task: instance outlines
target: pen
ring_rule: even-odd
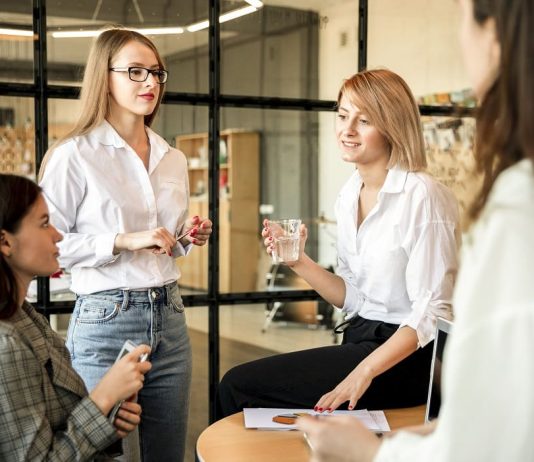
[[[175,238],[177,242],[178,241],[184,237],[190,234],[194,228],[195,227],[191,228],[187,231],[185,232],[180,235],[179,236],[177,231],[175,234]]]

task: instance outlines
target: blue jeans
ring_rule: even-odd
[[[68,329],[67,346],[71,354],[73,366],[83,379],[88,389],[91,391],[114,362],[125,340],[129,339],[137,344],[149,344],[152,349],[150,357],[152,368],[146,376],[143,389],[139,392],[138,401],[142,407],[142,416],[139,432],[140,451],[143,461],[183,461],[185,448],[191,374],[191,350],[185,320],[184,308],[177,283],[173,283],[163,287],[140,290],[109,290],[87,295],[78,296]]]

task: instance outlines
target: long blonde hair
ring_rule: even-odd
[[[390,148],[390,157],[388,168],[397,166],[406,171],[417,171],[424,170],[427,165],[420,117],[417,105],[412,93],[405,81],[398,75],[391,71],[384,69],[378,69],[359,72],[348,79],[343,84],[338,95],[338,106],[343,96],[347,97],[350,102],[361,109],[369,117],[370,121],[386,139]]]
[[[39,181],[41,180],[48,162],[56,147],[69,138],[86,134],[96,127],[100,125],[109,114],[110,108],[109,81],[109,68],[114,57],[128,42],[135,41],[140,43],[151,49],[155,55],[160,68],[164,70],[164,63],[153,42],[148,38],[140,33],[117,26],[115,26],[102,32],[94,42],[91,48],[85,69],[80,96],[81,106],[78,119],[73,128],[50,147],[43,158],[39,173]],[[150,126],[158,111],[164,91],[164,85],[162,83],[154,111],[144,117],[145,125]]]

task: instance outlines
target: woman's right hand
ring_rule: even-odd
[[[130,397],[136,393],[142,388],[144,380],[144,375],[152,368],[151,363],[147,360],[139,363],[140,356],[144,354],[149,354],[151,350],[148,345],[140,345],[127,354],[112,366],[92,391],[89,396],[101,411],[104,415],[108,415],[115,404]]]
[[[176,242],[175,236],[170,233],[165,227],[161,227],[151,230],[129,233],[117,234],[114,245],[113,253],[116,254],[124,250],[132,251],[146,249],[152,250],[153,253],[157,254],[161,254],[165,253],[170,256],[172,255],[172,248],[175,246]]]
[[[273,235],[276,231],[274,228],[275,224],[270,224],[269,219],[264,219],[263,224],[264,228],[262,230],[261,234],[264,239],[263,242],[267,253],[271,256],[275,249],[274,237]],[[307,229],[305,225],[301,223],[300,230],[299,252],[299,256],[296,261],[288,262],[283,262],[288,266],[293,266],[301,260],[304,253],[305,245],[307,238]]]

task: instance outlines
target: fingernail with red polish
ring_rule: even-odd
[[[351,406],[348,406],[348,409],[351,410],[353,409],[353,406],[349,405]]]
[[[316,412],[317,412],[318,409],[316,405],[314,408],[315,413]]]
[[[319,412],[323,412],[323,408],[319,408],[318,410]]]

